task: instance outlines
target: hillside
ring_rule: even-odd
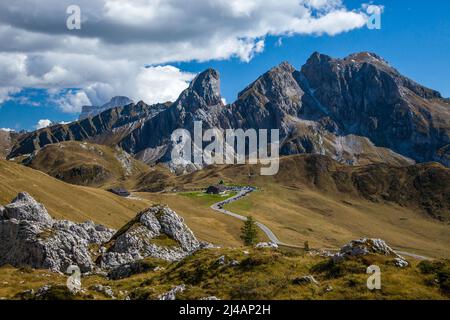
[[[118,148],[114,149],[106,146],[93,144],[85,142],[72,141],[48,145],[40,149],[24,160],[24,163],[32,168],[42,171],[56,178],[66,182],[79,185],[100,187],[117,186],[128,187],[131,182],[135,177],[144,173],[149,170],[149,167],[138,161],[122,150]]]
[[[122,198],[102,190],[88,187],[76,186],[63,182],[51,177],[44,173],[18,164],[3,160],[0,160],[0,206],[10,202],[19,192],[26,191],[46,206],[51,216],[57,219],[67,219],[78,222],[89,220],[115,228],[120,227],[144,207],[148,206],[149,202],[137,200],[131,200]]]
[[[180,262],[169,263],[156,259],[146,259],[139,263],[141,271],[124,279],[113,280],[97,275],[88,275],[82,278],[84,293],[76,295],[69,292],[66,285],[67,277],[62,275],[43,270],[16,269],[9,266],[0,267],[0,281],[6,285],[0,286],[0,298],[50,300],[108,300],[113,299],[152,300],[177,287],[182,289],[177,291],[176,298],[182,300],[197,300],[213,296],[219,299],[246,300],[264,299],[287,300],[303,299],[308,300],[337,300],[341,299],[360,300],[409,300],[422,299],[449,300],[449,261],[424,262],[410,261],[412,266],[401,269],[393,265],[392,258],[378,255],[371,255],[346,261],[339,264],[330,263],[330,258],[314,256],[300,252],[263,250],[250,248],[222,249],[201,250]],[[381,290],[367,291],[367,266],[375,264],[383,269]],[[51,285],[41,296],[36,293],[45,285]],[[308,280],[307,275],[311,275],[316,283]],[[439,284],[434,279],[442,279]],[[17,281],[18,277],[25,281]],[[220,264],[221,256],[224,262]],[[34,294],[30,293],[31,288]]]
[[[315,247],[335,247],[344,242],[357,237],[380,237],[392,243],[395,247],[430,256],[443,257],[450,257],[449,223],[450,203],[450,170],[438,164],[426,164],[407,167],[392,167],[384,165],[375,165],[355,167],[342,165],[326,157],[320,156],[291,156],[282,158],[278,175],[266,177],[259,176],[259,167],[245,165],[233,166],[212,166],[200,171],[183,176],[165,179],[167,194],[154,194],[142,193],[141,196],[158,202],[167,202],[181,214],[194,220],[209,214],[209,219],[216,219],[217,213],[209,209],[209,205],[202,202],[202,197],[186,197],[179,193],[170,192],[170,190],[187,190],[203,188],[222,180],[226,183],[257,186],[259,190],[247,197],[227,206],[230,211],[245,215],[253,215],[258,220],[267,225],[286,243],[302,245],[305,240]],[[239,228],[229,226],[216,233],[216,239],[222,237],[227,239],[234,236],[238,242]],[[143,189],[152,187],[147,185]]]
[[[18,133],[14,131],[9,131],[0,129],[0,159],[5,159],[11,150],[13,146],[16,141],[20,136],[20,133]]]

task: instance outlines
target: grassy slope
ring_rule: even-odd
[[[53,217],[59,219],[67,219],[80,222],[87,220],[91,220],[115,228],[119,228],[137,214],[137,212],[150,204],[146,201],[124,199],[103,190],[79,186],[68,184],[53,178],[42,172],[17,164],[8,161],[0,160],[0,204],[4,205],[8,203],[16,196],[18,192],[25,191],[31,194],[38,201],[44,204]]]
[[[384,239],[394,247],[415,253],[435,257],[450,257],[450,228],[447,222],[440,222],[432,218],[414,202],[405,201],[403,206],[383,200],[383,184],[392,175],[389,171],[380,173],[377,181],[369,180],[368,186],[375,186],[381,190],[367,196],[373,197],[373,201],[368,201],[345,183],[334,184],[329,181],[330,177],[323,168],[311,170],[304,161],[307,157],[295,156],[283,158],[279,174],[273,177],[262,177],[258,175],[258,168],[244,165],[213,167],[185,176],[167,179],[165,184],[187,189],[205,187],[221,180],[233,184],[248,184],[260,187],[258,191],[246,198],[225,207],[243,215],[252,215],[273,229],[282,241],[299,245],[307,241],[314,247],[336,248],[353,239],[363,237],[375,237]],[[190,222],[200,223],[201,228],[198,232],[209,225],[214,225],[214,243],[230,244],[230,236],[234,237],[234,242],[239,243],[239,229],[241,225],[240,221],[224,225],[223,219],[234,219],[227,217],[222,217],[199,199],[182,197],[175,194],[155,196],[172,206]],[[399,179],[403,181],[409,176],[399,169]],[[338,192],[337,187],[349,189],[346,193]],[[444,196],[432,191],[432,196]],[[208,223],[203,223],[202,219],[208,219]],[[433,203],[439,205],[439,198]],[[190,223],[191,228],[195,229],[194,225]],[[359,167],[354,170],[364,170]]]
[[[98,284],[111,287],[117,297],[123,300],[127,295],[132,299],[155,299],[161,294],[180,284],[186,284],[186,291],[177,295],[177,299],[197,299],[214,295],[221,299],[317,299],[321,300],[340,299],[449,299],[449,261],[445,262],[437,269],[419,267],[417,262],[411,260],[412,266],[401,270],[394,266],[392,257],[368,256],[363,258],[350,260],[337,264],[329,263],[329,259],[302,253],[245,248],[247,254],[241,249],[221,249],[203,250],[180,262],[173,263],[150,261],[151,264],[162,265],[165,269],[158,271],[149,271],[121,280],[111,280],[98,276],[82,277],[82,285],[86,290],[86,294],[77,298],[82,299],[108,299],[104,295],[93,290],[93,285]],[[31,288],[35,290],[45,284],[59,285],[58,298],[75,298],[68,294],[65,285],[66,277],[43,270],[17,269],[6,266],[0,268],[0,297],[11,298],[20,298],[20,293]],[[382,273],[382,290],[369,291],[366,286],[367,277],[366,268],[373,264],[380,266]],[[319,284],[296,284],[294,279],[312,274]],[[224,256],[227,263],[234,260],[239,262],[238,266],[221,265],[217,263],[220,256]],[[435,278],[448,279],[440,284],[436,283]]]
[[[39,150],[29,165],[32,168],[43,171],[54,177],[57,177],[66,182],[81,185],[99,187],[121,186],[128,187],[133,187],[135,177],[144,173],[149,170],[148,166],[141,162],[129,157],[131,166],[130,167],[131,172],[128,173],[121,162],[118,158],[126,155],[123,151],[114,149],[103,145],[98,145],[85,142],[71,141],[48,145]],[[81,175],[76,173],[79,169],[83,169],[85,173]]]
[[[257,219],[271,227],[282,241],[300,245],[305,241],[309,241],[310,245],[314,247],[337,248],[352,239],[367,237],[382,238],[396,248],[415,253],[437,257],[450,257],[450,249],[449,226],[414,211],[394,205],[386,204],[375,204],[367,201],[327,196],[310,190],[299,191],[276,185],[270,186],[264,186],[262,191],[252,194],[247,198],[225,207],[229,210],[245,214],[252,214]]]

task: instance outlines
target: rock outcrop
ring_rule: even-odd
[[[19,194],[12,202],[4,207],[0,207],[0,265],[9,264],[17,267],[28,266],[35,268],[49,269],[53,271],[65,272],[70,265],[78,266],[83,273],[102,271],[99,269],[116,270],[120,278],[123,274],[122,269],[127,270],[140,260],[149,257],[163,259],[169,261],[181,260],[188,255],[205,246],[197,240],[192,232],[178,215],[167,207],[155,206],[144,211],[117,232],[104,226],[95,224],[93,222],[75,223],[69,221],[52,219],[43,205],[39,203],[28,194],[24,192]]]
[[[294,279],[293,280],[292,282],[297,285],[306,285],[310,284],[319,285],[319,283],[312,275],[308,275],[306,276],[298,277]]]
[[[43,205],[37,202],[28,193],[21,193],[9,204],[4,207],[0,220],[0,264],[10,264],[14,266],[30,266],[34,268],[43,268],[63,272],[71,265],[77,265],[84,273],[93,270],[95,265],[91,255],[92,248],[100,245],[111,238],[113,231],[103,226],[88,222],[78,224],[68,221],[57,221],[52,219]]]
[[[376,254],[393,257],[395,265],[399,267],[404,267],[408,266],[408,262],[401,256],[394,251],[391,247],[386,244],[386,242],[380,239],[372,239],[362,238],[364,239],[354,240],[350,242],[341,248],[340,252],[333,256],[333,262],[339,262],[346,259],[350,257],[354,257],[363,256],[370,254]]]
[[[108,249],[103,255],[101,259],[101,268],[112,269],[148,257],[158,258],[169,261],[173,261],[180,260],[202,247],[201,243],[198,241],[190,229],[184,224],[183,219],[179,217],[176,213],[167,207],[161,206],[154,206],[138,214],[137,217],[116,233],[107,245]]]
[[[177,286],[165,293],[159,296],[158,295],[158,300],[176,300],[177,296],[177,294],[182,293],[186,290],[186,286],[183,284],[178,286]]]

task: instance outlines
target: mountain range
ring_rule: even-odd
[[[118,96],[114,97],[108,102],[101,106],[83,106],[82,109],[81,113],[78,120],[82,120],[89,117],[92,117],[103,112],[104,111],[113,108],[127,105],[133,103],[133,101],[127,97],[123,96]]]
[[[284,62],[265,73],[239,93],[236,101],[224,106],[220,91],[220,78],[217,70],[209,69],[197,75],[186,90],[172,103],[148,105],[143,102],[117,106],[75,122],[56,125],[22,135],[9,152],[8,159],[30,154],[49,144],[66,141],[86,141],[120,147],[137,158],[149,164],[170,162],[170,152],[173,146],[170,137],[174,129],[183,128],[193,132],[193,121],[203,121],[203,128],[280,129],[281,155],[288,155],[308,153],[326,155],[342,163],[353,165],[384,163],[400,166],[421,162],[437,162],[450,167],[450,100],[443,98],[439,92],[425,87],[402,75],[384,59],[373,53],[364,52],[350,55],[342,60],[315,52],[299,70]],[[127,99],[117,99],[126,104]]]

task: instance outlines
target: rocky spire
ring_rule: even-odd
[[[217,105],[221,105],[222,101],[220,91],[220,78],[219,74],[215,69],[209,68],[196,76],[188,88],[181,95],[177,102],[178,104],[190,109],[192,108],[205,107]]]

